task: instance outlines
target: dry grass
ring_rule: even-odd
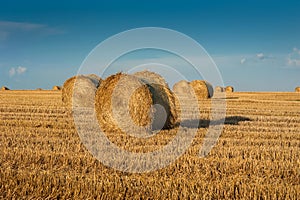
[[[221,136],[217,144],[206,158],[202,159],[198,157],[204,136],[208,128],[206,122],[209,118],[203,118],[192,145],[186,153],[173,164],[164,169],[143,174],[135,174],[123,173],[104,166],[92,156],[81,143],[74,127],[71,111],[61,105],[61,92],[53,91],[7,91],[0,94],[0,199],[58,199],[175,199],[300,199],[300,131],[300,94],[295,92],[289,93],[242,93],[236,92],[227,94],[227,120]],[[163,147],[175,133],[174,129],[165,131],[149,142],[138,140],[133,146],[127,146],[127,138],[117,138],[119,134],[111,135],[130,151],[150,150]],[[200,112],[205,113],[209,111],[209,105]],[[186,127],[187,131],[196,129],[194,127]]]

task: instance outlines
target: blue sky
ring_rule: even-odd
[[[0,86],[5,85],[13,89],[28,89],[43,88],[48,89],[55,85],[62,85],[67,78],[76,74],[80,65],[92,49],[102,41],[115,34],[130,29],[142,27],[162,27],[172,29],[186,34],[202,45],[211,56],[220,70],[225,85],[233,85],[238,91],[293,91],[296,86],[300,84],[300,1],[229,1],[111,1],[28,1],[17,1],[1,2],[0,11]]]

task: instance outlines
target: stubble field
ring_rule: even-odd
[[[0,199],[18,198],[64,199],[68,198],[91,199],[97,198],[108,199],[188,199],[300,199],[300,93],[227,93],[227,109],[224,129],[218,142],[207,157],[200,159],[198,155],[204,137],[208,129],[207,124],[201,122],[199,127],[186,127],[186,129],[197,129],[197,134],[191,146],[185,154],[168,167],[156,171],[138,174],[124,173],[105,166],[90,154],[81,142],[75,128],[72,116],[72,112],[62,105],[60,91],[1,91],[0,96]],[[162,147],[175,133],[176,129],[169,131],[163,131],[160,135],[145,143],[141,141],[133,141],[131,145],[118,138],[118,134],[108,136],[116,143],[129,150],[136,151],[152,150]],[[207,122],[209,107],[204,107],[201,111]]]

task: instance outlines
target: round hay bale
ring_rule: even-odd
[[[159,95],[166,95],[167,100],[165,101],[169,103],[169,108],[168,108],[170,112],[168,117],[169,119],[167,120],[171,121],[171,125],[175,123],[178,117],[176,111],[176,102],[174,94],[170,89],[167,83],[163,77],[157,73],[146,70],[138,72],[132,74],[142,80],[143,82],[149,86],[151,86],[152,90],[157,91],[164,91]],[[160,98],[156,98],[156,96],[153,96],[157,99],[154,99],[154,103],[164,105],[164,107],[166,107],[165,102],[160,100]]]
[[[68,107],[87,107],[92,108],[94,105],[94,101],[95,93],[101,82],[96,79],[92,78],[83,75],[79,75],[70,78],[67,80],[65,82],[62,89],[62,100],[64,104]]]
[[[3,86],[2,88],[1,86],[1,91],[4,91],[11,90],[7,87]]]
[[[164,86],[168,88],[169,87],[164,78],[158,74],[157,73],[146,70],[138,72],[137,72],[132,75],[136,76],[146,82],[151,83],[159,84]]]
[[[94,82],[96,83],[94,84],[98,84],[101,83],[102,80],[98,75],[94,74],[87,74],[89,75],[84,75],[89,78]]]
[[[189,82],[185,80],[182,80],[174,84],[173,89],[174,92],[178,95],[183,95],[187,96],[191,94],[187,94],[188,91],[191,91],[189,90],[191,86],[190,87]]]
[[[173,85],[173,91],[176,97],[175,100],[176,107],[178,111],[177,112],[180,113],[179,111],[181,110],[180,107],[181,107],[179,102],[179,98],[183,99],[181,100],[188,103],[189,99],[191,99],[192,95],[194,95],[193,92],[193,90],[190,84],[185,80],[181,80]]]
[[[295,92],[300,92],[300,87],[296,87],[295,90]]]
[[[227,86],[225,89],[226,92],[234,92],[234,88],[231,86]]]
[[[106,132],[123,131],[143,132],[149,135],[149,131],[153,130],[173,128],[175,126],[176,120],[174,116],[175,109],[171,103],[164,87],[159,84],[150,84],[133,75],[118,73],[119,74],[112,75],[104,80],[102,82],[96,93],[95,102],[95,106],[97,118],[102,130]],[[156,108],[155,104],[161,105]],[[161,118],[164,114],[165,118]],[[163,113],[161,108],[163,108]]]
[[[218,93],[225,92],[225,88],[220,86],[216,86],[215,89],[215,93]]]
[[[195,110],[199,110],[198,99],[195,94],[194,91],[193,87],[189,84],[189,82],[185,80],[181,80],[173,85],[173,91],[175,95],[175,99],[178,118],[178,122],[182,123],[185,120],[189,120],[194,116]]]
[[[38,91],[42,91],[44,89],[40,88],[35,89]]]
[[[60,91],[61,89],[61,87],[59,86],[53,86],[52,90],[56,91]]]
[[[195,95],[196,95],[198,99],[207,99],[212,97],[213,95],[213,88],[211,84],[206,81],[200,80],[194,80],[189,83],[192,87],[194,89]]]

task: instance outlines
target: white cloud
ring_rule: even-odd
[[[15,68],[11,68],[9,71],[9,76],[11,77],[15,75],[16,73],[16,72]]]
[[[267,55],[261,52],[259,53],[258,53],[254,55],[249,55],[245,57],[243,57],[240,61],[241,64],[249,63],[253,64],[257,64],[268,61],[274,62],[275,57],[271,55]]]
[[[295,53],[300,55],[300,50],[299,49],[295,47],[294,49],[293,47],[293,52],[295,52]]]
[[[246,58],[242,58],[240,61],[241,64],[244,64],[246,62]]]
[[[47,35],[51,35],[60,34],[64,33],[64,31],[51,27],[48,26],[44,24],[40,24],[23,22],[5,21],[0,21],[0,40],[4,40],[8,38],[13,33],[28,32],[39,31],[40,34]]]
[[[17,73],[20,74],[22,74],[26,72],[27,70],[27,68],[20,66],[17,68]]]
[[[257,58],[261,60],[265,59],[265,55],[263,53],[259,53],[255,55],[257,56]]]
[[[300,60],[288,58],[287,61],[288,61],[288,65],[293,66],[300,66]]]
[[[19,75],[24,74],[27,70],[27,68],[25,67],[20,66],[16,68],[12,67],[9,71],[9,76],[12,77],[16,75],[16,74]]]
[[[296,67],[300,66],[300,50],[295,47],[294,46],[292,53],[290,53],[287,57],[287,65],[290,66],[296,66]]]
[[[22,22],[5,21],[0,21],[0,27],[3,31],[3,29],[8,30],[16,29],[21,30],[26,30],[28,31],[41,28],[45,27],[45,25],[41,24],[30,23]]]

